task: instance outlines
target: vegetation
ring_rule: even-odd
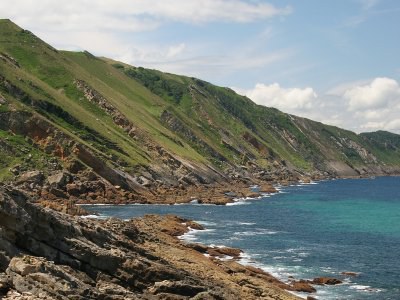
[[[87,52],[76,52],[58,51],[27,31],[20,28],[8,20],[0,20],[0,92],[7,100],[7,104],[0,105],[0,114],[12,109],[34,112],[49,121],[65,134],[105,157],[132,170],[138,167],[154,164],[155,155],[148,152],[157,145],[182,160],[205,163],[221,169],[234,165],[240,165],[252,161],[267,169],[274,161],[285,162],[303,171],[326,170],[326,161],[340,161],[352,166],[375,164],[400,165],[400,139],[398,135],[382,132],[358,135],[346,130],[286,114],[275,109],[257,105],[247,98],[239,95],[230,89],[216,86],[202,80],[128,65],[108,59],[98,58]],[[135,130],[134,136],[117,122],[115,116],[91,100],[76,84],[76,80],[82,80],[120,114]],[[6,162],[3,156],[0,166],[3,171],[15,162]],[[8,138],[14,146],[18,142],[3,132],[0,140]],[[377,162],[369,160],[372,156],[378,158]]]

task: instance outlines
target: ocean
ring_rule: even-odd
[[[127,219],[148,214],[175,214],[197,221],[207,228],[203,231],[193,230],[181,238],[195,242],[200,242],[208,245],[225,246],[240,248],[244,251],[242,263],[259,267],[285,281],[292,276],[297,279],[311,279],[322,276],[340,278],[345,283],[334,286],[316,286],[318,292],[312,296],[321,299],[400,299],[400,177],[378,177],[374,179],[347,179],[323,181],[310,184],[301,184],[285,187],[278,187],[279,193],[252,200],[240,200],[228,206],[190,204],[174,205],[84,206],[89,212],[98,213],[101,218],[111,216]],[[341,272],[354,272],[359,275],[353,277],[343,276]]]

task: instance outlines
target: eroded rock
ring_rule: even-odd
[[[5,299],[90,299],[209,299],[298,299],[281,289],[287,285],[260,271],[255,271],[243,266],[226,261],[210,259],[180,242],[176,235],[186,232],[194,224],[188,220],[173,216],[162,217],[149,215],[143,218],[124,221],[116,219],[98,220],[85,219],[60,213],[30,202],[29,197],[19,191],[7,188],[0,188],[0,237],[4,242],[0,242],[0,253],[5,253],[6,275],[4,282],[0,280],[0,292],[6,293]],[[224,249],[219,251],[236,256],[238,250]]]

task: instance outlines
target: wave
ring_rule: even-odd
[[[237,222],[237,224],[242,225],[248,226],[255,225],[257,224],[253,222]]]
[[[247,200],[233,200],[235,201],[231,203],[227,203],[226,206],[231,206],[244,205],[248,205],[251,203],[247,202],[245,201]]]
[[[178,236],[179,239],[185,241],[194,242],[192,241],[196,241],[200,238],[197,235],[204,233],[207,233],[215,231],[215,229],[205,229],[201,230],[195,229],[189,227],[189,231],[180,236]]]
[[[266,229],[256,229],[253,231],[248,231],[234,232],[233,235],[243,236],[247,236],[264,235],[273,235],[279,233],[276,231],[274,231]]]
[[[86,219],[104,219],[108,217],[101,215],[88,214],[90,215],[81,216],[81,218]]]

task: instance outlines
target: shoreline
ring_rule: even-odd
[[[283,281],[285,283],[290,283],[290,280],[295,280],[293,277],[288,280],[287,275],[279,275],[279,273],[274,273],[274,265],[267,266],[260,262],[257,262],[257,258],[254,258],[248,253],[244,250],[241,255],[237,262],[244,265],[252,266],[257,268],[261,268],[263,271],[267,272],[276,278]],[[346,270],[337,270],[337,272],[332,273],[332,276],[338,276],[344,281],[343,285],[348,285],[350,289],[355,290],[359,290],[367,292],[379,292],[379,290],[364,284],[360,284],[351,280],[350,282],[346,280],[350,278],[344,273],[358,273],[356,272],[346,272]],[[190,238],[193,236],[197,236],[197,233],[206,232],[201,230],[191,230],[189,227],[189,231],[180,236],[180,239],[185,241],[189,243],[198,243],[198,240]],[[223,244],[217,245],[210,244],[203,242],[200,237],[200,242],[208,247],[217,247],[221,248],[228,247],[232,247]],[[312,185],[319,184],[319,182],[313,182],[309,183],[305,183],[293,184],[286,187],[291,187]],[[200,221],[194,221],[204,226],[208,229],[207,223]],[[294,275],[297,280],[301,280],[305,277],[299,277]],[[295,294],[303,297],[308,294]],[[250,224],[254,225],[256,223],[248,223],[244,225]],[[187,235],[189,235],[189,239],[186,239]],[[228,257],[225,259],[233,259]],[[397,176],[389,176],[392,177],[399,177]],[[211,223],[211,226],[216,224]],[[317,296],[322,297],[322,294]],[[285,189],[283,186],[283,193]],[[316,286],[319,291],[318,284],[317,286]],[[368,179],[367,177],[362,179]],[[320,181],[326,181],[325,179]],[[279,186],[277,187],[279,191]],[[306,280],[312,280],[312,276],[311,279]],[[363,288],[361,289],[361,285]]]
[[[290,287],[259,269],[244,266],[234,261],[224,261],[205,257],[201,252],[203,248],[196,248],[180,241],[177,237],[191,228],[203,228],[200,224],[175,216],[165,216],[149,215],[127,221],[111,218],[104,220],[93,220],[65,214],[44,208],[30,201],[26,195],[16,190],[0,190],[0,224],[2,228],[0,238],[13,247],[0,254],[1,261],[0,278],[0,297],[5,296],[7,300],[18,294],[33,300],[44,296],[51,299],[121,299],[121,295],[126,299],[239,299],[248,300],[265,299],[294,300],[301,299],[284,290]],[[21,210],[25,212],[26,217],[21,224],[20,215]],[[217,250],[213,250],[216,255],[222,254]],[[230,249],[231,253],[239,253],[234,249]],[[45,220],[47,225],[43,226]]]

